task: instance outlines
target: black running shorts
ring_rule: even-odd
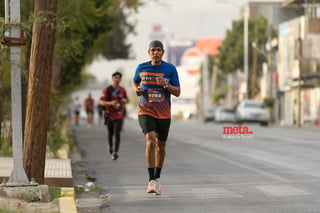
[[[147,115],[140,115],[138,116],[140,127],[141,127],[144,134],[148,133],[153,131],[157,133],[157,137],[159,141],[166,141],[168,136],[170,127],[171,119],[157,119],[151,116]]]

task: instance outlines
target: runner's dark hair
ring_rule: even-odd
[[[122,74],[120,72],[116,71],[116,72],[112,74],[112,78],[113,77],[117,75],[120,75],[118,76],[122,77]]]

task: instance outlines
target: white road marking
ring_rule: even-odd
[[[286,185],[266,185],[264,186],[256,186],[256,188],[264,193],[269,195],[281,197],[282,196],[291,196],[306,195],[310,195],[312,194],[303,190]]]
[[[191,189],[189,185],[166,185],[163,189],[163,194],[158,196],[156,195],[146,193],[145,187],[136,185],[135,186],[119,187],[109,187],[118,191],[111,194],[110,197],[112,199],[132,202],[138,201],[159,199],[163,200],[178,199],[184,200],[185,199],[193,199],[197,200],[204,199],[226,199],[243,198],[247,195],[235,192],[222,186],[213,185],[207,184],[209,185],[198,184],[200,185],[192,185]],[[246,187],[253,188],[257,189],[260,192],[269,196],[281,197],[298,196],[306,196],[313,194],[298,188],[287,185],[281,184],[267,184],[263,185],[255,184],[246,185]],[[185,190],[189,188],[188,192]]]
[[[193,186],[191,187],[193,188],[186,191],[186,189],[191,186],[187,186],[179,185],[180,186],[165,187],[162,195],[158,196],[154,196],[151,194],[146,193],[146,191],[141,187],[137,188],[129,187],[131,188],[125,190],[126,194],[128,195],[128,199],[138,200],[153,199],[156,197],[160,199],[173,199],[171,198],[177,199],[181,198],[182,199],[188,198],[197,199],[202,199],[225,198],[242,198],[243,196],[231,191],[221,187],[205,186],[206,187],[202,186],[197,187]]]

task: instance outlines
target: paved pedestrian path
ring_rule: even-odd
[[[70,159],[54,159],[48,158],[47,160],[46,158],[45,169],[45,184],[53,186],[66,187],[73,187],[73,180],[71,167],[71,163]],[[13,158],[9,157],[0,157],[0,183],[2,183],[4,179],[6,182],[9,178],[13,169]]]

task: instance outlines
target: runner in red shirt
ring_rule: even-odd
[[[112,159],[115,160],[118,158],[118,154],[120,142],[120,135],[123,124],[123,120],[125,116],[125,105],[129,102],[125,88],[120,86],[122,75],[119,71],[112,74],[112,85],[108,86],[103,90],[103,94],[100,99],[100,106],[106,106],[105,113],[105,124],[108,130],[108,137],[109,151],[112,155]],[[113,143],[113,136],[115,136],[115,143]]]
[[[94,105],[94,100],[91,95],[90,93],[87,98],[86,100],[85,98],[84,104],[87,115],[87,123],[90,128],[91,126],[93,121]]]

